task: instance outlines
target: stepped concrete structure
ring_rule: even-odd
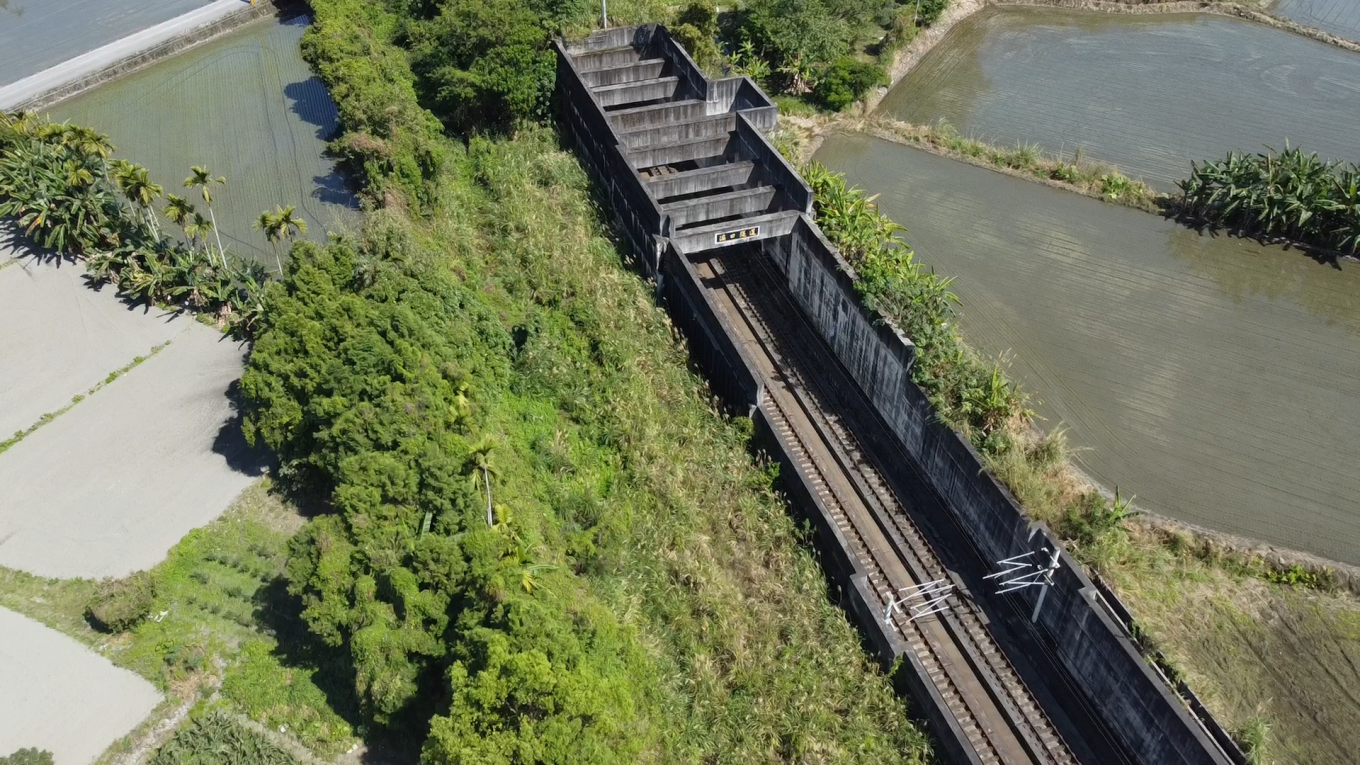
[[[679,252],[687,254],[790,234],[799,217],[811,213],[812,191],[762,134],[776,125],[777,107],[749,77],[708,80],[681,47],[655,26],[618,29],[594,36],[559,59],[559,86],[568,97],[562,100],[574,138],[594,150],[588,154],[607,157],[610,179],[602,179],[613,193],[624,195],[640,214],[630,235],[665,237]]]

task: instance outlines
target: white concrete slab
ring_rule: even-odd
[[[98,757],[109,746],[137,726],[161,702],[161,695],[145,680],[131,672],[119,668],[71,638],[19,614],[0,608],[0,753],[8,754],[20,748],[33,747],[52,751],[56,765],[85,765]]]
[[[125,58],[145,51],[186,32],[213,22],[248,4],[247,0],[217,0],[193,9],[196,0],[175,0],[158,3],[99,0],[41,0],[25,10],[29,16],[0,16],[0,51],[4,51],[4,63],[0,65],[0,79],[31,71],[25,62],[40,61],[45,68],[0,87],[0,108],[8,108],[53,89],[94,73]],[[194,9],[158,23],[167,10],[183,10]],[[121,38],[111,38],[109,30],[127,30]],[[97,41],[106,43],[90,49]]]
[[[229,392],[243,370],[244,348],[211,328],[193,323],[175,336],[169,347],[0,455],[0,564],[48,577],[117,577],[155,565],[187,532],[212,520],[263,471],[263,465],[244,445]]]
[[[116,297],[111,286],[96,292],[85,283],[82,266],[69,263],[40,263],[27,258],[0,268],[0,440],[37,422],[42,415],[69,405],[73,396],[83,394],[109,374],[171,339],[193,321],[188,317],[175,317],[155,308],[131,307]],[[4,245],[0,243],[0,262],[4,262]]]

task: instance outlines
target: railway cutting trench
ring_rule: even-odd
[[[762,137],[776,119],[774,105],[746,78],[707,80],[661,28],[643,27],[603,31],[574,46],[559,44],[559,99],[565,136],[575,143],[643,268],[688,305],[689,316],[676,316],[719,378],[737,365],[745,368],[733,378],[756,379],[752,411],[806,493],[805,501],[832,526],[836,554],[848,559],[875,630],[908,665],[915,682],[907,684],[941,744],[943,759],[982,765],[1137,763],[1112,732],[1014,601],[973,595],[998,586],[987,574],[996,567],[976,550],[924,477],[905,467],[902,453],[880,448],[892,440],[887,426],[790,292],[787,280],[763,245],[808,224],[812,202],[810,189]]]

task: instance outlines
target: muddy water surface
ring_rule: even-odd
[[[1269,8],[1272,13],[1353,41],[1360,41],[1360,0],[1278,0]]]
[[[1230,150],[1259,151],[1266,145],[1282,149],[1285,139],[1330,158],[1360,159],[1360,54],[1258,24],[1219,16],[1187,15],[1128,16],[1039,8],[988,8],[964,21],[888,94],[877,113],[919,123],[949,122],[967,134],[1009,145],[1021,142],[1068,153],[1080,147],[1087,157],[1109,162],[1166,190],[1188,174],[1190,160],[1218,159]]]
[[[943,274],[958,277],[954,289],[963,301],[961,323],[966,338],[989,354],[1011,353],[1010,371],[1038,398],[1036,408],[1051,423],[1067,425],[1080,465],[1103,484],[1137,495],[1139,505],[1188,521],[1360,564],[1360,389],[1360,264],[1320,265],[1300,253],[1229,238],[1202,236],[1158,216],[1119,207],[861,135],[831,137],[815,157],[875,194],[884,212],[910,229],[907,238],[922,260]]]
[[[196,191],[180,188],[192,165],[204,165],[227,178],[227,185],[213,189],[213,206],[224,244],[230,251],[274,265],[274,257],[261,233],[251,227],[262,210],[294,204],[308,224],[308,237],[324,242],[327,229],[334,229],[348,218],[355,205],[334,162],[323,156],[326,142],[336,130],[338,113],[325,88],[301,58],[298,45],[308,21],[301,17],[281,22],[272,18],[255,22],[216,41],[164,61],[126,79],[117,80],[52,109],[52,119],[85,124],[109,135],[117,148],[116,155],[149,167],[152,177],[170,193],[189,195],[206,215]]]
[[[117,40],[206,5],[211,0],[0,0],[0,85],[11,83]]]

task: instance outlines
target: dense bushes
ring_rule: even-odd
[[[149,615],[155,599],[154,583],[148,572],[137,572],[125,578],[102,582],[87,607],[87,619],[97,628],[110,633],[122,632],[132,628]]]
[[[401,19],[378,3],[350,0],[314,4],[314,22],[304,35],[301,46],[303,56],[325,82],[337,106],[344,134],[332,144],[334,150],[347,160],[347,166],[370,199],[384,205],[396,205],[428,210],[437,196],[436,179],[446,159],[447,150],[441,141],[442,125],[419,105],[407,56],[389,43],[398,33]]]
[[[1192,163],[1191,176],[1178,184],[1181,191],[1180,207],[1187,215],[1214,225],[1230,226],[1252,234],[1281,239],[1347,254],[1360,253],[1360,166],[1324,161],[1317,156],[1286,145],[1285,151],[1250,155],[1231,153],[1221,162]]]
[[[509,128],[524,120],[537,119],[546,115],[555,78],[555,58],[549,47],[548,21],[519,0],[446,0],[435,18],[409,22],[407,29],[414,70],[420,79],[423,101],[454,130],[461,133],[480,128]]]
[[[829,67],[817,82],[814,94],[823,106],[834,111],[841,111],[852,103],[861,99],[872,88],[881,84],[886,84],[887,79],[885,73],[876,65],[847,57],[842,57]]]
[[[578,750],[597,754],[593,761],[627,761],[640,745],[630,724],[641,705],[638,648],[610,612],[589,597],[569,572],[584,564],[496,479],[496,428],[489,423],[493,401],[502,394],[514,340],[474,292],[453,279],[410,243],[400,223],[378,227],[365,241],[296,246],[285,290],[272,296],[242,387],[249,404],[245,430],[252,441],[264,441],[280,455],[284,476],[329,498],[336,512],[311,524],[296,540],[288,577],[312,631],[332,646],[347,648],[355,670],[356,691],[365,714],[382,725],[420,731],[439,707],[448,711],[434,720],[425,755],[429,762],[460,762],[469,757],[516,763]]]
[[[207,240],[213,224],[185,200],[169,194],[166,212],[181,225],[186,239],[176,243],[163,234],[153,205],[163,188],[152,182],[145,169],[125,161],[108,159],[114,148],[107,137],[84,127],[52,123],[30,114],[11,116],[0,113],[0,217],[13,217],[26,235],[39,245],[62,255],[86,258],[88,274],[96,280],[112,282],[126,297],[161,304],[173,304],[213,315],[225,329],[248,335],[260,311],[259,296],[267,276],[261,266],[214,252]]]

